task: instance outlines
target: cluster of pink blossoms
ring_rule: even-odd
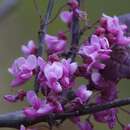
[[[29,80],[36,76],[37,78],[38,89],[41,93],[43,97],[38,97],[34,90],[24,91],[20,91],[15,95],[11,95],[9,94],[4,96],[5,99],[10,102],[14,102],[24,100],[25,96],[30,106],[24,108],[24,113],[27,117],[32,119],[36,117],[43,116],[52,113],[57,113],[62,112],[73,111],[85,105],[89,102],[90,104],[93,96],[97,92],[98,94],[96,95],[95,102],[96,104],[100,104],[115,100],[118,97],[117,86],[115,82],[110,80],[104,79],[101,72],[106,67],[105,62],[111,58],[112,47],[115,45],[129,46],[127,45],[130,44],[130,37],[125,36],[125,31],[128,26],[120,24],[118,17],[111,17],[103,14],[101,19],[99,25],[93,35],[82,44],[77,53],[84,62],[80,63],[73,61],[69,58],[62,58],[62,53],[67,52],[67,48],[69,39],[64,32],[59,32],[57,36],[46,34],[44,38],[45,43],[48,56],[46,60],[41,57],[36,57],[38,49],[34,42],[35,41],[30,40],[27,44],[22,46],[22,51],[25,56],[17,58],[9,69],[9,71],[14,78],[11,83],[11,86],[14,87],[23,85]],[[60,17],[63,22],[67,24],[67,26],[71,31],[71,26],[73,22],[73,17],[76,16],[80,20],[84,20],[84,12],[79,9],[79,3],[75,0],[70,0],[68,3],[69,11],[65,11],[61,12]],[[97,122],[106,123],[110,129],[114,128],[117,120],[117,116],[118,110],[114,108],[106,110],[92,114]],[[94,128],[92,121],[88,118],[83,123],[79,117],[74,117],[70,119],[81,130],[93,130]],[[82,77],[89,81],[84,84],[77,87],[76,81],[77,77]],[[67,99],[67,94],[69,91],[73,91],[73,96],[71,99]],[[129,125],[123,128],[125,130],[130,130]],[[21,130],[27,129],[21,124]]]

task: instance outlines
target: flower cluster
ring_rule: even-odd
[[[128,45],[130,42],[130,37],[125,36],[125,33],[127,29],[127,26],[123,24],[120,24],[118,17],[114,16],[115,17],[106,16],[108,15],[103,14],[103,16],[100,21],[100,26],[97,28],[96,33],[98,35],[102,35],[107,37],[109,41],[110,44],[126,45]]]
[[[38,93],[31,89],[31,88],[27,91],[21,90],[15,95],[8,94],[4,96],[4,99],[10,102],[24,101],[25,97],[30,106],[24,108],[24,113],[28,118],[33,119],[36,117],[44,116],[51,113],[68,112],[72,112],[86,105],[93,104],[101,104],[109,102],[114,100],[118,98],[118,91],[117,82],[112,81],[107,79],[103,77],[102,72],[106,66],[106,61],[109,61],[111,59],[112,47],[115,45],[120,46],[128,46],[130,43],[130,37],[125,36],[125,33],[127,26],[120,23],[117,16],[111,17],[104,14],[103,15],[100,20],[99,25],[89,39],[84,40],[83,44],[81,45],[75,55],[82,59],[82,62],[74,61],[69,57],[64,58],[62,54],[68,52],[69,36],[64,32],[59,32],[57,36],[54,36],[49,34],[45,34],[43,38],[43,42],[45,42],[47,55],[47,59],[37,55],[38,49],[33,40],[29,41],[26,45],[22,45],[21,49],[24,56],[16,59],[12,65],[8,70],[14,78],[11,83],[11,86],[14,87],[24,85],[28,81],[34,78],[36,79],[35,83],[38,90]],[[78,0],[70,0],[67,4],[69,11],[63,11],[60,13],[60,17],[63,22],[66,23],[70,33],[71,34],[72,25],[75,17],[79,20],[85,20],[86,14],[80,10],[80,6]],[[110,129],[114,128],[117,121],[118,110],[114,108],[106,110],[92,114],[92,115],[96,121],[107,124]],[[94,126],[90,118],[87,118],[83,123],[79,116],[70,118],[71,121],[81,130],[93,130]],[[86,79],[86,84],[77,85],[77,79],[78,77]],[[128,130],[130,129],[129,125],[123,128],[123,130]],[[22,124],[20,130],[24,130],[26,129]],[[72,97],[68,97],[68,95],[72,95]]]

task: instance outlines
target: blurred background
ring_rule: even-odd
[[[39,26],[39,18],[35,10],[33,0],[17,0],[19,1],[15,7],[4,16],[0,17],[0,114],[21,109],[21,107],[25,107],[26,103],[22,103],[12,104],[8,103],[3,100],[3,95],[12,92],[10,93],[15,93],[16,90],[12,89],[9,85],[11,78],[10,74],[8,72],[8,68],[12,63],[14,59],[22,55],[20,49],[21,45],[27,42],[32,39],[33,40],[37,41],[37,34]],[[130,13],[130,0],[80,0],[83,1],[82,8],[87,11],[88,17],[92,22],[100,17],[102,13],[104,13],[108,15],[119,15],[123,14]],[[118,94],[122,97],[130,96],[130,81],[124,80],[122,80],[119,84],[120,92],[122,92]],[[58,17],[53,23],[49,25],[49,32],[50,34],[54,34],[62,30],[64,25],[60,20]],[[76,130],[77,128],[72,124],[68,121],[66,121],[60,128],[56,128],[56,129],[61,130]],[[57,11],[63,4],[67,0],[56,0],[56,2],[52,16],[54,17]],[[44,12],[47,6],[47,0],[37,0],[39,4],[41,10]],[[120,119],[124,122],[129,122],[130,124],[130,119],[129,115],[124,115],[124,113],[120,113]],[[95,129],[96,130],[107,130],[107,128],[104,124],[100,124],[94,123]],[[30,88],[32,87],[32,83],[28,83],[25,87]],[[12,129],[0,128],[0,130],[15,130],[13,129]],[[5,0],[1,0],[0,1],[0,8],[1,6]],[[117,125],[116,129],[114,130],[117,130],[122,129]],[[10,2],[12,0],[6,0],[6,1]],[[45,128],[41,129],[45,130]],[[0,10],[1,12],[1,7]],[[77,81],[80,82],[82,81]]]

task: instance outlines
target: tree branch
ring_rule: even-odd
[[[69,56],[72,60],[73,62],[74,60],[75,59],[78,48],[79,40],[80,31],[79,18],[76,11],[74,9],[73,11],[73,15],[71,29],[71,35],[72,33],[71,38],[71,46],[70,50],[67,55],[68,58]],[[80,0],[77,0],[79,3],[80,5]]]
[[[51,15],[54,4],[54,0],[48,0],[48,6],[44,17],[42,18],[41,19],[40,24],[40,28],[38,38],[39,42],[38,40],[39,45],[38,43],[38,49],[37,56],[41,56],[43,51],[44,41],[45,34],[47,33],[48,25],[49,20]],[[37,81],[38,73],[37,74],[35,78],[35,83],[34,84],[35,88],[35,92],[38,93],[39,87],[38,88],[39,85]],[[38,72],[38,69],[37,70]]]
[[[54,0],[48,0],[48,5],[45,15],[41,20],[39,34],[39,39],[38,37],[39,41],[38,56],[41,56],[42,54],[43,47],[44,43],[44,37],[47,32],[48,27],[48,23],[51,15],[52,14],[52,10],[54,5]]]
[[[128,105],[130,104],[130,96],[129,98],[121,99],[122,100],[117,100],[107,103],[106,103],[99,105],[92,105],[83,107],[75,111],[71,112],[57,113],[53,113],[49,115],[43,116],[32,119],[27,118],[24,114],[23,111],[11,112],[12,113],[1,114],[0,117],[0,127],[18,128],[19,128],[21,124],[25,125],[26,126],[34,125],[34,124],[42,122],[47,122],[50,118],[50,116],[52,120],[60,120],[65,119],[76,116],[80,116],[88,114],[92,114],[98,112],[109,109],[123,106]]]

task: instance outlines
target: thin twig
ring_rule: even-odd
[[[47,22],[48,24],[50,17],[52,13],[52,11],[54,4],[54,0],[48,0],[48,6],[44,17],[42,18],[41,19],[40,24],[40,28],[38,38],[39,42],[38,40],[39,45],[38,43],[38,49],[37,56],[41,56],[43,51],[44,41],[45,34],[47,33],[48,26]],[[38,85],[39,87],[39,85],[37,81],[37,80],[39,69],[37,69],[35,80],[34,87],[35,85],[35,92],[38,93],[39,89]]]
[[[44,37],[47,32],[48,28],[47,22],[48,24],[50,17],[52,13],[52,11],[54,4],[54,0],[48,0],[48,5],[45,15],[41,20],[40,25],[39,36],[38,40],[39,38],[39,43],[38,54],[36,55],[41,56],[42,55],[44,42]]]
[[[125,125],[120,121],[117,115],[116,114],[116,118],[118,123],[121,127],[122,128],[124,128]]]
[[[130,104],[130,96],[129,98],[121,99],[122,100],[117,100],[110,102],[98,105],[91,106],[87,106],[87,105],[83,108],[81,108],[78,110],[70,112],[56,113],[52,113],[51,116],[52,120],[60,120],[65,119],[76,116],[80,116],[84,115],[91,114],[105,110],[109,109],[123,106],[128,105]],[[14,112],[3,114],[0,115],[0,127],[5,127],[16,128],[20,128],[18,127],[22,124],[26,126],[28,126],[36,124],[42,122],[47,122],[49,118],[50,120],[50,115],[46,115],[32,119],[27,118],[24,114],[23,111],[16,111],[18,112]]]
[[[80,35],[82,35],[89,29],[91,29],[96,26],[99,22],[99,20],[96,20],[95,22],[89,25],[85,25],[80,31]]]
[[[129,111],[124,108],[120,108],[120,110],[121,110],[129,115],[130,115],[130,111]]]
[[[65,4],[59,8],[56,14],[47,24],[51,24],[59,15],[61,11],[67,4]]]
[[[33,0],[35,9],[38,16],[40,16],[40,19],[42,15],[38,4],[37,1],[38,0]]]
[[[75,11],[74,9],[73,11],[73,15],[71,29],[71,35],[72,33],[71,38],[71,46],[70,50],[67,55],[67,57],[68,57],[72,59],[73,62],[74,60],[75,59],[78,48],[79,43],[80,29],[79,18],[76,12]],[[77,0],[79,3],[80,5],[80,0]]]

